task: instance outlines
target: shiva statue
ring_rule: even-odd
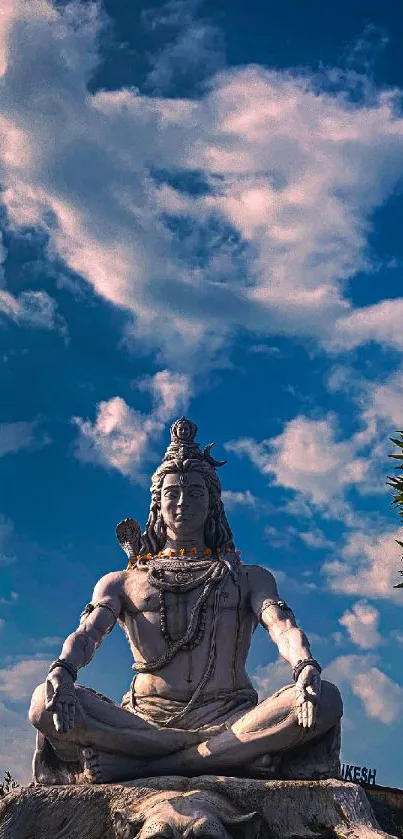
[[[152,478],[150,514],[143,535],[134,519],[126,519],[117,527],[117,536],[129,559],[126,569],[108,573],[96,583],[92,599],[83,612],[78,628],[66,638],[59,657],[50,667],[46,681],[34,690],[28,718],[38,731],[32,771],[35,784],[78,784],[120,782],[165,775],[195,776],[217,774],[256,778],[296,777],[327,778],[338,775],[342,702],[337,686],[321,679],[321,665],[313,658],[308,639],[297,625],[293,612],[279,594],[274,577],[266,567],[241,562],[224,510],[217,468],[224,464],[212,458],[211,444],[202,450],[195,440],[198,427],[183,416],[171,426],[171,442],[162,461]],[[105,636],[119,623],[133,652],[135,676],[120,705],[88,687],[76,684],[78,671],[90,662]],[[254,631],[259,623],[266,629],[282,657],[291,665],[293,683],[259,702],[245,666]]]

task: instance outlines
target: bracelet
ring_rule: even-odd
[[[77,680],[77,674],[78,676],[77,669],[71,663],[64,659],[56,659],[51,665],[48,671],[48,675],[55,669],[58,667],[61,667],[68,671],[72,677],[74,682]]]
[[[299,676],[303,669],[307,666],[313,666],[317,670],[320,675],[322,671],[321,665],[320,667],[319,663],[313,658],[309,658],[304,660],[300,660],[296,665],[293,670],[293,679],[296,683],[299,677]]]

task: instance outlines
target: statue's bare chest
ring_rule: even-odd
[[[161,591],[149,578],[147,571],[136,570],[131,571],[125,586],[125,613],[133,617],[145,613],[159,612],[161,603]],[[174,572],[164,574],[164,581],[172,584],[172,590],[164,590],[163,595],[166,607],[175,610],[179,605],[190,613],[205,589],[205,584],[202,582],[198,583],[198,579],[201,575],[194,574],[191,580],[192,587],[188,589],[184,586],[177,586],[178,580]],[[229,575],[220,587],[220,609],[233,610],[248,608],[248,598],[244,580],[241,575],[236,582]],[[217,588],[214,584],[210,589],[210,593],[206,602],[207,606],[212,606]]]

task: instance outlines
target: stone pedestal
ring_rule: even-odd
[[[312,839],[317,836],[329,839],[385,839],[391,834],[385,833],[376,821],[364,791],[360,786],[336,780],[312,781],[268,781],[216,776],[189,778],[172,776],[135,781],[122,784],[27,787],[15,790],[0,801],[0,839],[135,839],[232,839]]]

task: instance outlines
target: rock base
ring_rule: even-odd
[[[34,786],[17,789],[0,800],[0,839],[113,839],[214,839],[312,839],[317,836],[329,839],[384,839],[391,835],[383,831],[377,822],[364,791],[360,786],[336,780],[314,781],[267,781],[215,776],[188,778],[174,776],[149,779],[118,784],[67,786]]]

